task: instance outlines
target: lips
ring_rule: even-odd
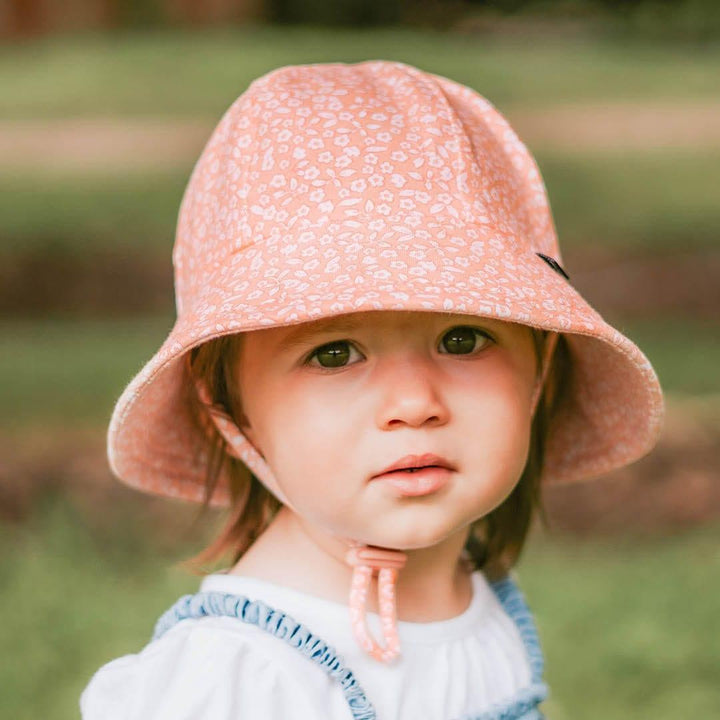
[[[389,466],[373,477],[373,479],[392,472],[407,470],[414,468],[435,467],[445,468],[451,470],[455,470],[455,467],[446,459],[440,456],[433,454],[427,453],[422,455],[408,455],[400,459]],[[409,476],[414,473],[408,473]]]

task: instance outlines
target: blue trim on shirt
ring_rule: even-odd
[[[498,598],[504,609],[517,625],[519,631],[529,659],[533,681],[540,682],[544,669],[544,659],[540,645],[536,626],[523,594],[512,577],[508,575],[502,579],[489,584]]]
[[[345,666],[335,650],[303,625],[282,611],[270,607],[261,601],[253,601],[241,595],[212,591],[183,596],[159,618],[151,640],[157,640],[181,620],[215,616],[228,616],[256,626],[282,640],[300,651],[340,684],[353,716],[353,720],[376,720],[376,712],[351,670]],[[499,704],[478,715],[466,715],[457,720],[543,720],[543,716],[536,708],[547,696],[548,688],[542,681],[544,662],[534,621],[523,596],[513,578],[509,576],[489,584],[505,611],[516,624],[529,659],[532,677],[531,685],[518,693],[512,702]]]
[[[251,601],[245,596],[220,592],[200,592],[193,595],[185,595],[163,614],[156,624],[152,640],[157,640],[174,625],[182,620],[190,618],[194,619],[211,616],[228,616],[255,625],[287,643],[321,666],[324,671],[339,682],[352,713],[354,720],[376,720],[376,712],[351,671],[343,665],[335,650],[315,635],[307,628],[283,612],[270,607],[261,601]]]

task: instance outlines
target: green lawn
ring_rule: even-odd
[[[720,334],[717,322],[709,320],[701,321],[688,318],[659,317],[652,320],[617,323],[618,329],[629,337],[641,348],[653,365],[666,392],[694,395],[715,395],[720,399]]]
[[[137,251],[164,249],[169,263],[179,207],[192,167],[188,167],[187,173],[165,174],[146,173],[131,177],[46,177],[0,174],[0,258],[41,250],[51,250],[72,254],[107,249]]]
[[[720,686],[717,681],[720,656],[720,634],[712,630],[717,621],[717,599],[720,595],[720,524],[655,541],[614,540],[586,542],[558,539],[531,545],[520,566],[521,582],[535,613],[546,655],[547,679],[551,689],[551,700],[547,704],[548,720],[636,720],[640,718],[673,719],[720,717]]]
[[[552,693],[545,706],[548,720],[633,720],[649,717],[660,720],[720,717],[720,688],[717,682],[720,635],[714,631],[720,587],[720,524],[662,540],[593,542],[540,536],[530,544],[518,568],[520,583],[536,619],[546,660],[546,678]],[[52,498],[37,508],[32,520],[20,530],[0,525],[0,536],[7,551],[0,560],[0,600],[12,615],[0,628],[2,646],[14,650],[0,662],[0,686],[10,689],[0,694],[0,716],[20,720],[48,717],[63,720],[78,717],[78,697],[94,671],[110,659],[140,650],[149,640],[155,621],[180,595],[198,590],[199,578],[178,569],[173,563],[200,549],[209,532],[188,533],[178,522],[175,534],[177,545],[171,550],[156,540],[143,507],[148,501],[139,496],[100,520],[89,520],[65,500]]]
[[[5,321],[0,339],[0,404],[3,408],[2,426],[8,430],[20,428],[28,424],[95,425],[109,421],[112,406],[126,384],[158,348],[172,327],[172,318],[141,318],[125,321],[95,321],[51,320],[37,322]]]
[[[655,152],[651,153],[611,152],[573,156],[537,152],[537,161],[545,181],[561,247],[581,248],[586,245],[597,244],[604,248],[613,248],[620,252],[649,252],[717,248],[720,235],[720,209],[716,189],[720,184],[720,151],[708,149],[698,152]]]
[[[720,46],[691,47],[631,40],[623,43],[585,38],[575,40],[484,37],[408,29],[339,30],[334,28],[249,26],[238,29],[76,35],[38,39],[4,47],[0,53],[0,116],[7,118],[127,115],[219,116],[253,79],[277,67],[290,64],[381,59],[403,61],[472,86],[500,106],[538,104],[603,98],[640,100],[717,98],[720,88]]]

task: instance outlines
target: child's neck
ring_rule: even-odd
[[[340,603],[347,603],[352,569],[344,560],[347,547],[342,541],[303,522],[297,515],[283,507],[265,531],[230,571],[234,574],[250,576]],[[429,548],[407,551],[407,564],[399,572],[396,589],[399,620],[413,622],[431,622],[455,617],[467,609],[472,597],[472,585],[469,572],[464,568],[460,558],[467,536],[466,529]],[[377,613],[377,587],[375,579],[368,597],[368,610]]]

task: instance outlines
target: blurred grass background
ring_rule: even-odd
[[[171,117],[200,115],[219,119],[239,90],[264,73],[286,64],[324,62],[354,62],[376,58],[401,60],[480,89],[496,105],[598,100],[716,99],[720,88],[720,50],[715,43],[688,47],[633,38],[631,44],[615,37],[574,39],[561,37],[501,38],[400,27],[353,30],[305,26],[279,27],[255,25],[245,28],[100,33],[49,39],[2,53],[9,60],[0,67],[0,84],[6,91],[0,99],[0,115],[12,118],[150,114]]]
[[[84,457],[65,437],[87,429],[97,457],[115,398],[163,341],[173,323],[170,256],[179,201],[200,148],[191,144],[170,166],[74,167],[38,162],[0,162],[0,394],[4,448],[0,534],[6,551],[0,559],[0,597],[10,619],[0,630],[4,652],[0,670],[0,717],[77,717],[77,698],[94,670],[112,658],[138,650],[148,641],[154,621],[179,595],[196,590],[198,581],[172,564],[199,550],[217,526],[218,514],[194,524],[192,510],[173,502],[147,498],[115,484],[104,466],[89,476],[97,482],[75,485],[80,466],[53,467],[56,445]],[[38,122],[38,137],[53,132],[53,122],[101,119],[207,123],[207,136],[226,108],[254,77],[283,64],[380,58],[401,60],[466,83],[485,95],[511,120],[529,109],[579,104],[658,103],[681,108],[720,101],[720,46],[617,35],[542,37],[400,28],[346,29],[258,26],[239,28],[88,33],[34,39],[0,47],[0,133]],[[576,537],[562,532],[536,533],[521,563],[520,577],[541,631],[551,695],[546,710],[549,720],[720,717],[720,637],[710,629],[717,613],[720,525],[710,511],[704,522],[671,527],[661,536],[637,537],[630,526],[623,535]],[[549,191],[567,270],[603,314],[640,345],[657,370],[669,398],[720,398],[720,336],[712,270],[718,264],[720,144],[665,147],[626,149],[572,148],[572,152],[531,144]],[[601,274],[605,262],[641,268],[663,264],[671,270],[660,276],[638,271],[628,294],[667,293],[666,280],[687,287],[686,302],[642,312]],[[687,275],[687,258],[711,275]]]

